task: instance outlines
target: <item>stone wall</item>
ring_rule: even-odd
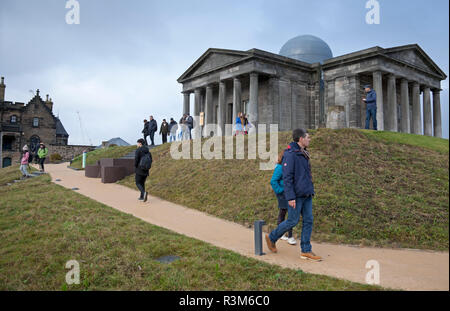
[[[51,155],[56,153],[62,156],[64,162],[65,161],[69,161],[78,156],[82,154],[84,150],[91,151],[95,149],[95,147],[93,146],[77,145],[48,145],[49,153],[46,162],[50,162],[49,161]]]

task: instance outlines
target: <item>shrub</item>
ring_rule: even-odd
[[[62,156],[61,155],[57,153],[54,153],[50,155],[50,161],[53,162],[57,162],[62,160]]]
[[[107,147],[117,147],[117,144],[111,144]]]

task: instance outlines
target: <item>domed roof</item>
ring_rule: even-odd
[[[311,35],[302,35],[291,39],[284,44],[279,53],[280,55],[291,58],[301,61],[309,63],[323,62],[325,60],[332,58],[333,56],[332,52],[328,44],[319,38]]]

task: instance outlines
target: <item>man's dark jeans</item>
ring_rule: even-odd
[[[145,188],[145,184],[147,177],[148,176],[135,174],[135,179],[136,185],[140,192],[140,198],[142,199],[144,198]]]
[[[154,136],[155,132],[151,131],[153,132],[150,132],[150,135],[151,145],[154,145]]]
[[[376,117],[377,109],[375,105],[368,105],[366,109],[366,114],[365,129],[369,129],[370,127],[370,118],[372,118],[373,122],[373,129],[376,130],[377,130],[377,121]]]
[[[274,244],[283,234],[297,225],[300,219],[300,215],[302,215],[302,223],[301,242],[300,246],[303,253],[311,252],[312,248],[310,241],[313,225],[312,202],[312,196],[302,198],[296,198],[296,207],[294,208],[288,205],[288,219],[279,224],[277,228],[270,233],[269,238]]]

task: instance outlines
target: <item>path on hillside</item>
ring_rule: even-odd
[[[277,242],[278,254],[273,254],[267,248],[264,241],[264,251],[267,255],[259,256],[254,256],[254,235],[253,230],[231,222],[151,196],[145,204],[137,200],[139,195],[138,191],[118,184],[102,184],[99,178],[93,179],[84,177],[84,171],[75,171],[67,168],[67,163],[52,165],[46,165],[46,169],[50,174],[53,182],[68,188],[79,188],[78,192],[83,195],[121,211],[132,215],[152,224],[163,227],[184,235],[201,240],[219,247],[234,251],[242,255],[287,268],[300,269],[309,273],[326,275],[361,283],[365,283],[366,274],[370,271],[365,267],[368,260],[377,260],[380,265],[380,285],[394,289],[417,290],[449,290],[449,252],[438,252],[417,250],[395,249],[389,249],[358,247],[312,242],[314,252],[322,256],[324,260],[320,262],[309,262],[299,258],[299,244],[291,246],[284,241]]]

